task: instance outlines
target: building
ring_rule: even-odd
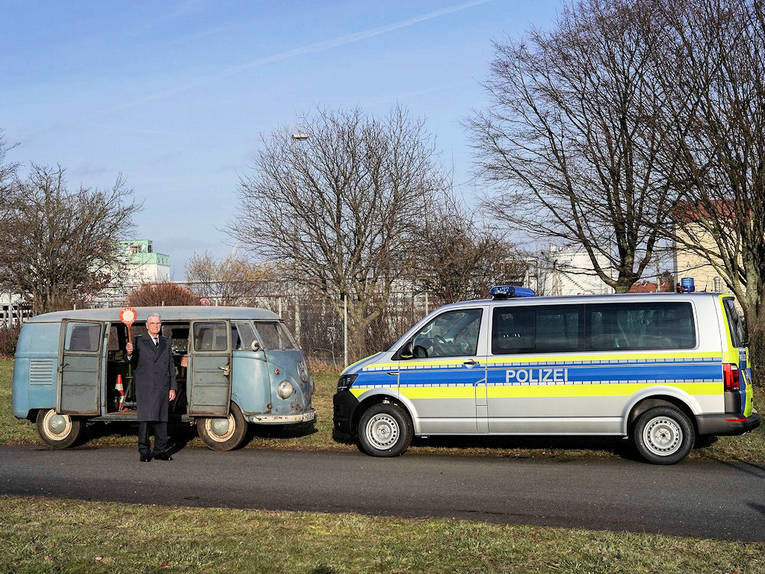
[[[597,295],[614,293],[614,290],[602,281],[595,271],[588,253],[582,246],[568,244],[562,247],[551,244],[548,249],[542,251],[539,260],[536,280],[539,294],[549,296],[582,295]],[[597,259],[601,267],[608,269],[610,265],[604,256]],[[614,269],[610,269],[610,276],[615,277]]]
[[[155,252],[152,245],[152,241],[148,239],[135,239],[133,240],[123,240],[119,242],[124,253],[128,267],[125,283],[136,285],[143,283],[165,282],[170,280],[170,272],[169,255]]]

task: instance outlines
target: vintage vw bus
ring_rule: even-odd
[[[314,421],[316,412],[312,407],[313,385],[302,353],[277,315],[264,309],[225,307],[137,307],[137,320],[132,326],[132,337],[146,332],[145,320],[152,313],[160,313],[162,320],[162,335],[171,340],[179,392],[170,405],[170,421],[194,422],[200,436],[211,449],[224,451],[235,448],[243,441],[248,424],[296,424]],[[41,438],[52,447],[63,448],[72,445],[78,438],[85,422],[136,421],[136,413],[132,371],[124,353],[129,330],[120,320],[120,309],[89,309],[57,312],[36,316],[23,325],[15,357],[12,393],[13,412],[16,417],[35,421]]]

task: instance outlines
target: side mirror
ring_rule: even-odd
[[[251,350],[254,351],[259,351],[260,349],[260,344],[258,340],[256,339],[254,339],[251,344]]]
[[[412,349],[412,341],[408,341],[401,349],[399,353],[400,359],[404,360],[408,360],[414,358],[414,355]]]

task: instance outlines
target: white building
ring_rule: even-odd
[[[543,250],[540,256],[537,273],[537,291],[539,295],[554,296],[602,294],[611,294],[615,291],[603,282],[594,270],[591,260],[585,249],[581,246],[568,245],[560,247],[553,244],[548,248]],[[601,256],[597,259],[602,268],[610,268],[607,259]],[[615,272],[611,267],[610,276],[615,278]]]

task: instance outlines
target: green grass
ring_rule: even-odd
[[[505,437],[435,438],[415,441],[409,452],[416,454],[438,454],[547,459],[616,458],[633,456],[628,441],[606,438],[553,438]],[[356,450],[354,445],[335,442],[332,438],[332,396],[335,390],[338,371],[314,369],[311,374],[316,385],[313,402],[318,414],[318,419],[313,430],[306,432],[306,428],[276,427],[260,426],[251,433],[244,448],[256,448],[302,450]],[[741,460],[751,462],[765,462],[765,426],[743,436],[723,437],[710,446],[696,449],[688,457],[697,460]],[[13,362],[0,360],[0,444],[28,445],[41,443],[33,423],[16,420],[11,413],[10,391]],[[113,425],[95,426],[83,446],[136,446],[136,432],[130,425]],[[204,447],[202,441],[194,436],[191,428],[187,427],[188,431],[181,435],[189,439],[185,447]],[[754,399],[762,401],[765,391],[758,388]]]
[[[622,533],[493,524],[441,519],[406,519],[357,515],[152,506],[34,498],[0,497],[0,572],[287,572],[304,573],[383,572],[445,572],[468,573],[493,572],[765,572],[765,554],[762,544],[708,540],[646,534]]]

